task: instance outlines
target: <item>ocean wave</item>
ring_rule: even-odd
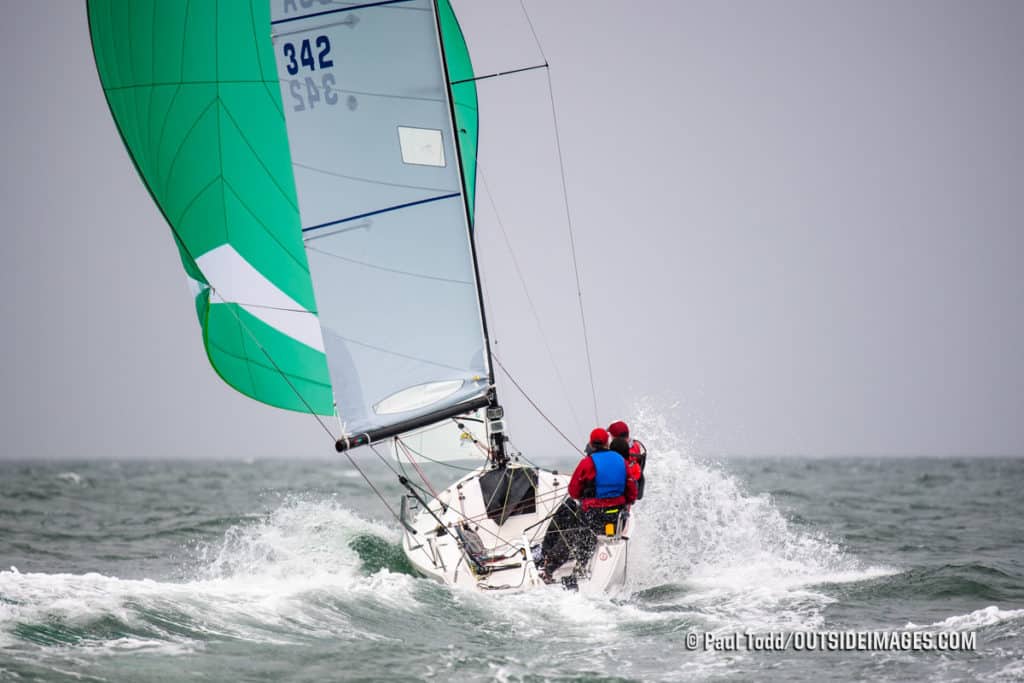
[[[212,639],[245,640],[275,643],[292,643],[315,637],[380,639],[388,637],[380,630],[366,629],[367,615],[385,605],[395,609],[409,609],[413,578],[390,570],[398,550],[394,529],[361,518],[332,501],[290,499],[263,520],[231,526],[219,543],[200,545],[193,561],[193,579],[179,583],[108,576],[96,573],[76,574],[21,573],[15,568],[0,573],[0,644],[8,645],[18,641],[44,646],[76,645],[95,652],[172,644],[181,650]]]
[[[980,680],[986,680],[1004,682],[1020,683],[1024,678],[1024,659],[1019,659],[1009,663],[999,670],[979,677]]]
[[[1018,581],[1012,576],[996,568],[980,563],[940,565],[936,567],[917,567],[886,576],[850,588],[843,593],[844,597],[860,599],[896,599],[900,600],[915,599],[975,598],[993,602],[1020,599],[1022,594]]]
[[[927,626],[920,626],[909,621],[904,628],[909,629],[967,630],[992,626],[1013,621],[1024,621],[1024,609],[1010,610],[1005,610],[993,605],[963,615],[953,616],[938,622],[933,623]]]
[[[269,577],[286,577],[291,580],[305,576],[353,575],[361,565],[360,555],[351,546],[352,541],[368,535],[395,542],[399,539],[398,531],[383,524],[366,520],[337,502],[336,496],[327,499],[292,496],[264,519],[230,526],[220,541],[198,545],[196,555],[196,575],[209,579]]]
[[[63,472],[56,475],[56,478],[62,481],[75,485],[80,485],[84,482],[82,476],[75,472],[71,471]]]

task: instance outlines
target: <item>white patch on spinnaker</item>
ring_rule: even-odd
[[[324,343],[318,318],[282,291],[255,268],[229,244],[223,244],[198,257],[195,261],[213,290],[210,299],[210,304],[227,303],[238,304],[249,313],[266,324],[301,343],[321,352],[324,352]]]

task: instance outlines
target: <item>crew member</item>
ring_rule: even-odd
[[[568,486],[569,496],[580,501],[582,512],[617,508],[630,504],[636,500],[636,482],[628,477],[625,460],[621,457],[610,457],[616,453],[608,448],[608,432],[600,427],[591,432],[590,444],[594,447],[593,452],[581,459],[574,472]]]
[[[569,497],[552,518],[542,548],[543,562],[540,575],[550,582],[552,573],[573,555],[577,567],[582,569],[589,561],[596,546],[596,535],[604,533],[606,522],[615,523],[621,510],[637,499],[636,482],[628,477],[625,462],[619,455],[608,449],[609,436],[606,430],[598,428],[591,433],[587,448],[589,452],[578,464],[568,484]]]
[[[579,536],[575,554],[576,568],[586,567],[595,550],[597,534],[603,534],[607,523],[616,524],[621,511],[637,499],[637,483],[628,476],[626,463],[620,455],[608,449],[608,434],[606,430],[599,428],[592,432],[590,441],[594,446],[593,452],[581,459],[570,480],[568,487],[569,496],[580,501],[580,521],[584,531]]]
[[[617,452],[625,459],[629,476],[637,482],[638,493],[637,500],[642,499],[645,485],[644,471],[646,463],[647,451],[644,445],[638,440],[630,438],[628,425],[622,421],[616,421],[609,426],[607,432],[612,436],[609,446],[610,450]]]

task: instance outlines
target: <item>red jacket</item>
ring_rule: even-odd
[[[593,482],[596,477],[596,469],[592,460],[588,454],[579,462],[570,480],[568,487],[568,492],[571,497],[577,499],[581,498],[587,482]],[[600,499],[596,498],[586,498],[581,500],[582,509],[587,510],[595,508],[604,508],[633,503],[637,496],[637,487],[636,482],[627,476],[624,496]]]
[[[639,483],[642,476],[646,458],[646,449],[640,441],[636,440],[632,440],[627,461],[628,475]]]

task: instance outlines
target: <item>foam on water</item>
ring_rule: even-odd
[[[716,465],[696,459],[689,444],[671,429],[664,414],[644,404],[637,411],[631,428],[648,446],[646,497],[636,506],[638,529],[630,560],[634,563],[629,587],[635,592],[660,586],[678,586],[683,590],[672,592],[671,601],[703,613],[710,627],[733,628],[817,628],[823,623],[822,608],[834,600],[814,587],[820,584],[854,582],[894,573],[894,568],[864,566],[821,532],[796,528],[775,506],[768,495],[748,494],[737,479]]]
[[[966,630],[996,625],[1015,620],[1024,620],[1024,609],[1012,610],[1005,610],[993,605],[964,615],[953,616],[927,626],[920,626],[909,621],[904,628],[908,629]]]
[[[464,611],[486,613],[515,638],[545,644],[536,655],[523,654],[513,664],[495,669],[494,677],[525,669],[540,677],[546,675],[552,655],[581,664],[589,674],[615,676],[627,674],[635,663],[638,676],[646,679],[692,677],[701,678],[729,671],[730,665],[748,653],[690,652],[680,658],[680,639],[687,630],[724,632],[819,628],[824,625],[824,607],[835,601],[821,584],[856,582],[895,572],[886,567],[866,567],[821,533],[800,528],[786,519],[767,496],[750,494],[725,469],[697,460],[657,413],[641,410],[631,424],[650,449],[648,492],[635,509],[639,528],[630,557],[630,582],[624,595],[586,596],[552,587],[521,594],[481,594],[452,590],[452,598]]]
[[[154,536],[129,559],[100,559],[105,551],[139,541],[89,529],[88,542],[60,545],[40,537],[52,555],[14,555],[45,570],[60,571],[58,551],[76,552],[76,567],[115,567],[100,573],[0,572],[0,678],[116,680],[152,664],[153,676],[281,680],[281,671],[302,670],[306,678],[332,679],[340,670],[371,679],[376,673],[455,680],[598,678],[653,680],[705,679],[717,676],[762,679],[776,674],[814,680],[823,661],[799,655],[686,650],[686,635],[849,627],[979,631],[979,658],[938,658],[907,653],[827,661],[846,677],[863,678],[891,670],[901,680],[912,663],[932,678],[1019,680],[1020,635],[1024,622],[1013,562],[946,551],[911,565],[895,579],[870,581],[895,569],[869,566],[813,526],[788,518],[768,495],[748,490],[730,470],[744,471],[744,463],[713,464],[695,456],[693,446],[668,427],[675,422],[648,408],[635,414],[630,425],[650,449],[647,496],[634,508],[637,520],[627,590],[615,595],[585,596],[552,586],[520,595],[453,590],[406,574],[396,524],[367,521],[354,512],[372,496],[348,481],[348,469],[330,473],[339,496],[312,493],[286,498],[268,514],[253,514],[227,528],[226,520],[251,511],[249,495],[263,495],[263,486],[323,490],[324,464],[302,465],[278,480],[262,474],[236,484],[243,494],[214,507],[202,495],[164,515],[209,519],[217,540],[188,548],[188,560],[153,570],[152,555],[180,555],[185,536]],[[174,469],[140,480],[157,493],[131,507],[100,486],[96,467],[76,467],[76,473],[48,470],[39,490],[54,491],[62,507],[79,510],[67,501],[88,501],[105,512],[92,521],[105,523],[161,505]],[[830,509],[812,493],[832,484],[798,468],[784,471],[815,518],[829,518]],[[852,542],[881,558],[878,546],[903,559],[896,543],[930,543],[928,535],[890,541]],[[210,470],[230,485],[241,464]],[[17,500],[14,510],[53,507],[49,497],[39,503]],[[26,516],[24,538],[33,538],[38,515]],[[856,500],[870,500],[879,487],[864,486]],[[190,471],[189,491],[207,470]],[[992,544],[1012,542],[1013,534],[985,540]]]
[[[338,577],[352,578],[358,574],[360,559],[349,543],[358,535],[371,534],[397,543],[399,536],[395,530],[376,522],[367,521],[337,502],[335,498],[306,500],[293,496],[266,517],[253,523],[235,525],[228,529],[219,543],[200,546],[197,555],[197,571],[199,579],[229,579],[239,583],[287,578],[291,582],[307,578],[322,580]]]
[[[386,544],[398,544],[400,534],[392,527],[363,519],[331,497],[310,499],[294,496],[268,515],[229,527],[219,542],[196,547],[187,582],[119,578],[99,575],[0,573],[0,638],[10,639],[18,624],[58,624],[71,629],[73,641],[91,643],[91,625],[112,618],[128,633],[98,639],[106,649],[194,646],[213,636],[270,642],[292,642],[318,637],[384,639],[388,630],[365,627],[350,617],[353,610],[371,609],[404,612],[430,609],[418,598],[414,577],[382,570],[368,576],[352,543],[359,536],[371,536]],[[793,528],[767,497],[747,494],[737,480],[716,466],[698,461],[658,412],[642,408],[633,421],[634,432],[643,437],[650,451],[647,493],[636,509],[639,529],[631,555],[631,579],[627,595],[588,597],[554,588],[521,595],[480,595],[453,590],[451,600],[482,613],[499,614],[505,628],[526,637],[576,636],[590,638],[629,624],[678,621],[682,612],[705,628],[812,628],[820,625],[822,609],[832,599],[814,588],[815,584],[862,580],[891,571],[883,568],[865,568],[822,535]],[[650,596],[667,585],[667,597]]]
[[[81,475],[72,471],[59,473],[57,476],[58,479],[69,483],[75,485],[79,485],[83,482]]]
[[[864,566],[823,535],[790,523],[767,496],[750,494],[723,468],[698,460],[657,411],[639,410],[631,425],[649,448],[647,496],[636,507],[638,527],[630,557],[630,583],[620,595],[586,596],[552,587],[521,594],[485,594],[444,588],[386,568],[371,573],[356,548],[365,537],[395,553],[401,535],[394,527],[363,519],[334,497],[291,497],[271,513],[230,526],[219,541],[195,547],[183,581],[120,578],[98,574],[59,574],[0,572],[0,645],[76,646],[76,651],[90,655],[150,651],[174,655],[205,649],[210,641],[237,640],[271,644],[307,644],[313,641],[397,641],[405,627],[436,629],[439,636],[476,631],[501,643],[508,637],[544,645],[510,655],[492,674],[522,669],[555,675],[573,657],[594,671],[614,674],[630,667],[633,637],[673,643],[688,629],[726,631],[821,627],[824,609],[832,600],[819,585],[865,580],[893,570]],[[656,664],[675,674],[703,675],[724,668],[730,660],[712,652],[658,662],[659,654],[648,654],[643,676]],[[459,665],[460,652],[441,653],[440,660]]]
[[[370,599],[394,609],[407,609],[412,577],[383,570],[369,576],[360,571],[361,559],[349,543],[358,536],[373,535],[393,540],[398,537],[392,529],[364,520],[331,500],[291,499],[262,520],[229,527],[220,543],[199,548],[194,580],[179,583],[146,579],[125,579],[93,573],[83,574],[20,573],[14,568],[0,573],[0,644],[14,643],[14,632],[26,625],[58,627],[52,639],[105,650],[156,647],[168,652],[182,651],[182,644],[198,645],[211,636],[280,643],[327,635],[334,638],[380,638],[379,634],[360,629],[337,604]],[[96,628],[112,619],[125,634],[112,638],[107,628]],[[46,640],[51,636],[43,634],[36,640]]]

